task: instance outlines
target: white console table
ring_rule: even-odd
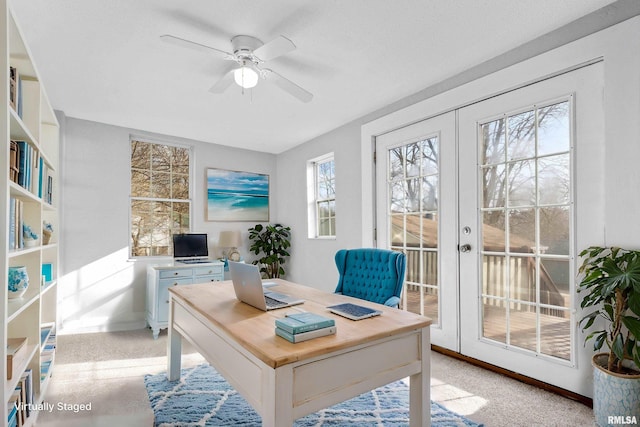
[[[154,339],[158,338],[160,330],[168,328],[169,294],[168,289],[173,286],[209,282],[218,282],[224,280],[224,263],[219,261],[212,261],[207,263],[187,264],[176,262],[168,262],[160,264],[151,264],[147,266],[146,303],[146,319],[153,332]]]

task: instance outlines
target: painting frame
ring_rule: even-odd
[[[206,187],[205,220],[217,222],[269,222],[270,179],[268,174],[207,167],[205,173]]]

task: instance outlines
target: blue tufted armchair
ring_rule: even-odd
[[[365,248],[360,249],[340,250],[335,255],[336,266],[340,275],[338,285],[334,292],[394,307],[398,307],[404,279],[406,262],[406,256],[402,253],[385,249]]]

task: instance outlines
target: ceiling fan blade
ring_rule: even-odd
[[[209,90],[210,93],[220,94],[227,90],[230,85],[234,82],[234,75],[235,67],[227,71],[222,78],[213,85]]]
[[[275,85],[304,103],[310,102],[313,98],[313,94],[312,94],[296,84],[279,74],[269,69],[262,69],[267,72],[265,78],[270,81],[272,81]]]
[[[165,35],[160,36],[161,40],[168,43],[200,51],[207,53],[215,53],[222,57],[223,59],[234,60],[235,58],[233,54],[208,46],[199,43],[184,39],[174,36],[165,34]]]
[[[268,61],[275,58],[285,54],[297,48],[292,41],[282,35],[277,38],[268,42],[260,47],[254,50],[254,55],[263,61]]]

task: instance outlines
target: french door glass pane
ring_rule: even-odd
[[[523,208],[519,209],[509,209],[507,212],[508,216],[509,230],[508,236],[509,240],[509,248],[511,253],[528,253],[532,252],[536,245],[535,233],[536,227],[535,209],[531,208]]]
[[[483,304],[482,308],[483,318],[483,337],[502,343],[506,343],[507,329],[507,313],[505,299],[483,298]]]
[[[505,161],[505,143],[506,139],[505,122],[504,118],[481,125],[481,130],[484,150],[483,151],[483,157],[481,161],[483,165],[490,165],[502,163]]]
[[[483,208],[496,208],[505,206],[506,174],[506,164],[502,164],[491,167],[486,167],[482,169],[483,185]]]
[[[504,252],[506,247],[505,216],[504,210],[487,210],[482,212],[483,218],[483,247],[486,252]]]
[[[535,111],[528,111],[508,117],[507,135],[507,154],[508,160],[513,160],[517,159],[530,158],[535,156]]]
[[[568,102],[563,102],[538,109],[538,145],[537,143],[538,156],[570,151],[570,134],[569,111],[569,106]]]
[[[550,204],[568,204],[570,195],[569,154],[558,155],[541,158],[538,161],[538,183],[539,203],[547,205]]]
[[[433,137],[428,139],[427,139],[422,142],[422,157],[421,161],[422,167],[421,172],[422,176],[425,176],[438,174],[438,138]]]
[[[570,275],[572,206],[571,201],[570,104],[566,101],[544,106],[536,107],[479,125],[483,145],[479,170],[482,180],[482,287],[483,338],[492,340],[538,353],[570,360],[570,320],[572,279]]]
[[[510,284],[509,299],[515,301],[519,301],[536,302],[535,262],[535,258],[531,257],[512,256],[508,258],[509,262],[509,274],[508,283]]]
[[[571,355],[571,350],[570,341],[565,338],[571,336],[571,325],[569,311],[549,310],[543,310],[540,316],[541,353],[567,360],[569,360]]]
[[[569,206],[556,206],[554,207],[545,207],[539,209],[540,234],[540,245],[541,251],[546,254],[560,255],[564,255],[568,256],[570,252],[570,210]]]
[[[512,162],[508,166],[508,204],[510,207],[523,206],[531,206],[535,204],[536,191],[535,190],[535,162],[531,160]]]

